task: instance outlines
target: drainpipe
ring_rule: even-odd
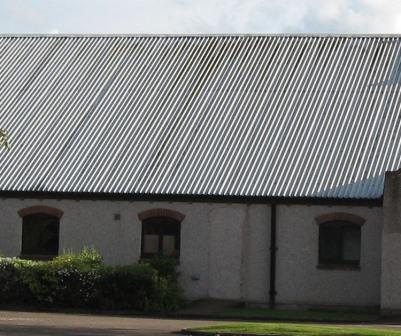
[[[275,298],[277,293],[276,290],[276,253],[277,249],[276,240],[276,230],[277,226],[276,219],[276,203],[271,204],[270,233],[270,280],[269,301],[269,305],[271,309],[275,309]]]

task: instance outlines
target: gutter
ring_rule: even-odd
[[[94,200],[132,201],[171,202],[203,202],[257,204],[267,204],[271,203],[278,204],[333,205],[362,206],[382,207],[383,203],[383,197],[371,199],[351,198],[329,198],[307,197],[262,196],[208,195],[166,194],[151,194],[129,193],[86,192],[65,192],[43,191],[8,191],[0,190],[0,198],[16,198],[21,199],[25,198],[40,199],[54,199],[63,200],[67,199],[80,200]]]
[[[275,301],[277,293],[276,290],[276,256],[277,246],[276,237],[277,225],[276,204],[275,203],[271,203],[270,229],[270,278],[269,301],[269,306],[271,310],[275,308],[276,301]]]

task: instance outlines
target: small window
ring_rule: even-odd
[[[148,218],[143,220],[142,225],[142,258],[148,258],[157,255],[179,258],[180,252],[180,221],[167,217],[155,217],[153,218]]]
[[[59,218],[48,214],[40,213],[33,214],[30,214],[23,217],[22,238],[22,244],[21,257],[29,259],[50,259],[53,257],[58,255],[59,245]]]
[[[319,265],[348,265],[359,266],[360,262],[361,236],[361,226],[345,221],[335,221],[331,222],[325,223],[319,225]]]

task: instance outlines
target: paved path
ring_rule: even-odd
[[[185,328],[209,325],[226,324],[232,322],[223,321],[180,319],[181,320],[171,319],[109,316],[95,315],[50,313],[20,312],[0,311],[0,336],[118,336],[138,335],[151,336],[172,336],[178,331]],[[394,322],[392,323],[376,325],[363,324],[361,325],[353,324],[341,325],[345,328],[356,326],[371,328],[386,328],[400,330],[401,324]]]
[[[150,335],[159,336],[171,335],[184,328],[223,323],[225,322],[190,320],[182,320],[128,317],[104,316],[49,313],[37,313],[0,311],[0,336],[106,336]]]

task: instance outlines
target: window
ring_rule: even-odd
[[[22,239],[22,244],[21,257],[29,259],[49,259],[58,255],[59,245],[59,218],[53,215],[42,213],[35,213],[23,216]]]
[[[160,255],[179,258],[180,252],[180,223],[177,219],[166,217],[153,217],[149,218],[143,219],[142,224],[142,258],[148,258],[156,255]]]
[[[342,265],[359,266],[360,262],[361,236],[361,226],[352,222],[337,220],[339,221],[334,221],[323,223],[319,225],[319,265]]]

